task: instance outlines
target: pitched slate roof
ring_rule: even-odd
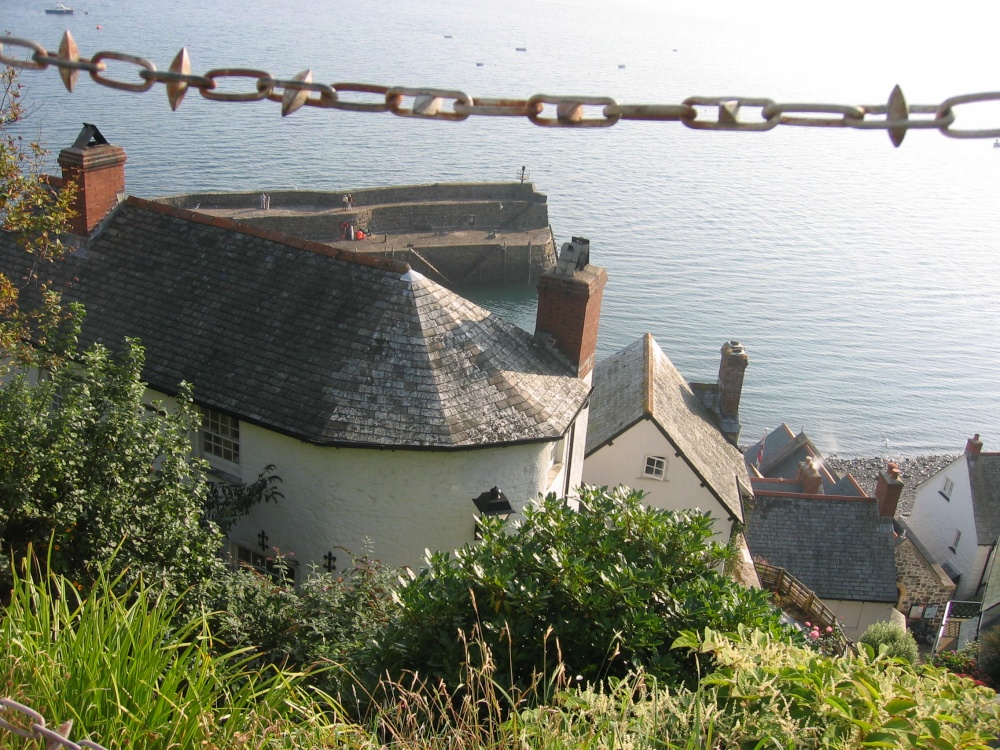
[[[643,419],[651,419],[692,469],[736,520],[743,520],[740,485],[749,491],[749,482],[742,454],[722,435],[704,406],[649,333],[640,339],[599,363],[594,370],[594,391],[591,401],[586,451],[589,455]]]
[[[746,511],[746,536],[752,555],[771,565],[784,568],[823,598],[876,602],[895,602],[897,598],[893,532],[891,522],[879,517],[875,500],[816,496],[791,497],[758,493]]]
[[[457,448],[551,439],[561,436],[584,405],[590,390],[556,353],[536,342],[532,336],[396,262],[378,260],[291,237],[130,197],[87,248],[55,266],[71,280],[64,298],[85,303],[84,343],[101,342],[115,348],[127,335],[140,338],[146,349],[145,379],[153,389],[173,394],[183,379],[194,384],[195,401],[268,428],[317,444]],[[0,268],[10,268],[22,259],[7,235],[0,237]]]
[[[967,456],[978,545],[990,546],[996,543],[1000,534],[1000,453],[982,453]]]
[[[757,475],[772,478],[780,478],[792,480],[798,478],[798,465],[807,459],[813,460],[819,471],[822,483],[823,493],[833,495],[865,495],[854,479],[849,475],[839,479],[827,466],[820,451],[805,433],[794,434],[787,424],[783,423],[763,438],[764,445],[763,460],[758,468],[757,463],[761,441],[757,442],[745,450],[744,454],[751,477]]]

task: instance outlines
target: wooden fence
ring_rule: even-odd
[[[784,569],[757,562],[755,564],[762,587],[775,593],[784,601],[788,602],[798,609],[804,616],[804,620],[818,626],[822,631],[827,627],[832,627],[840,647],[840,652],[844,653],[851,644],[841,629],[835,613],[811,590]]]

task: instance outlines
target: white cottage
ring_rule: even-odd
[[[534,337],[395,261],[383,260],[131,197],[118,204],[124,185],[124,151],[85,131],[75,146],[59,154],[65,177],[80,182],[79,250],[52,269],[67,301],[81,301],[87,310],[82,343],[118,347],[125,337],[138,337],[146,348],[145,378],[154,397],[171,398],[182,381],[190,382],[205,417],[197,447],[222,479],[251,482],[265,465],[275,464],[284,501],[255,508],[230,534],[236,556],[260,566],[276,548],[300,561],[331,565],[344,549],[360,553],[370,539],[375,556],[392,565],[420,566],[425,549],[453,549],[475,538],[476,499],[496,487],[515,512],[549,490],[563,495],[581,482],[590,386],[602,292],[607,275],[590,264],[587,241],[567,243],[557,269],[540,279],[537,327]],[[0,235],[0,264],[12,279],[22,277],[25,258],[8,236]],[[487,511],[505,511],[494,502]]]
[[[978,598],[985,581],[987,564],[1000,536],[1000,453],[983,453],[982,442],[977,433],[967,444],[964,454],[917,487],[913,506],[907,522],[927,550],[957,584],[956,599],[967,600]]]
[[[604,486],[625,485],[645,492],[648,505],[665,510],[701,509],[715,517],[718,533],[727,539],[743,518],[743,500],[752,494],[743,455],[724,435],[706,404],[667,358],[650,333],[596,365],[583,479],[587,485]],[[741,345],[733,341],[725,344],[719,383],[735,387],[731,369],[738,371],[740,390],[747,357]],[[711,391],[714,395],[709,404],[719,404],[718,390],[696,385],[700,392]],[[729,425],[738,424],[735,407],[727,412]]]

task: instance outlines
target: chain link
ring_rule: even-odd
[[[60,746],[72,750],[80,750],[85,747],[91,750],[107,750],[102,746],[88,740],[74,742],[68,739],[69,732],[72,727],[72,721],[67,722],[56,731],[47,727],[43,716],[26,705],[2,696],[0,700],[0,728],[26,739],[46,740],[46,747]],[[20,715],[27,720],[20,723],[27,723],[28,729],[5,720],[1,715],[8,712],[13,712]]]
[[[188,88],[196,88],[204,98],[216,101],[242,102],[266,100],[279,103],[284,117],[304,106],[359,112],[390,112],[396,116],[458,122],[473,117],[521,117],[541,127],[610,127],[622,121],[678,122],[694,130],[737,131],[768,131],[780,125],[887,131],[894,145],[899,146],[909,129],[934,129],[951,138],[1000,138],[1000,128],[954,129],[955,108],[968,104],[1000,102],[1000,91],[953,96],[938,104],[909,106],[897,85],[884,105],[845,105],[833,103],[780,103],[767,98],[690,96],[680,104],[621,104],[611,97],[536,94],[527,98],[476,98],[462,91],[425,87],[390,86],[353,82],[326,84],[314,82],[308,69],[290,79],[275,77],[263,69],[219,68],[193,76],[186,49],[181,50],[167,71],[159,72],[154,64],[141,56],[102,50],[89,59],[81,57],[68,30],[63,36],[58,55],[50,55],[43,46],[32,40],[10,36],[0,37],[0,63],[29,71],[57,67],[67,89],[72,92],[78,73],[83,69],[100,85],[131,92],[146,92],[155,84],[165,84],[170,106],[176,110]],[[105,59],[138,65],[141,83],[131,83],[106,76]],[[217,79],[232,77],[256,79],[252,92],[219,92]],[[342,99],[342,94],[360,94],[379,98],[375,100]],[[21,56],[4,54],[4,46],[21,50]],[[546,108],[554,108],[554,116],[546,113]],[[600,110],[588,116],[587,108]]]

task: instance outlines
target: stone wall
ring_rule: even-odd
[[[390,234],[383,246],[367,244],[364,249],[365,254],[375,255],[405,262],[422,274],[450,288],[468,285],[522,282],[535,282],[555,261],[554,241],[550,237],[546,243],[522,245],[489,245],[479,244],[472,246],[459,245],[425,246],[413,250],[394,242]]]
[[[467,230],[494,230],[521,231],[546,227],[548,219],[546,203],[534,204],[522,201],[428,202],[381,205],[369,207],[357,206],[351,211],[289,213],[291,209],[281,210],[272,196],[271,212],[237,217],[238,221],[265,229],[321,242],[337,241],[341,236],[340,223],[350,219],[356,226],[369,230],[372,234],[395,233],[444,232]]]
[[[904,538],[898,544],[895,551],[897,581],[900,588],[901,596],[898,609],[908,617],[911,606],[935,606],[939,608],[933,623],[935,627],[940,625],[946,603],[953,597],[956,586],[938,565],[928,562],[909,538]]]

